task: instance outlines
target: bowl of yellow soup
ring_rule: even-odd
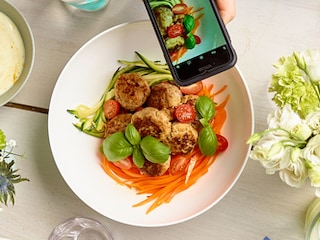
[[[17,8],[10,3],[4,0],[0,1],[0,77],[0,106],[4,105],[12,99],[23,87],[29,78],[33,66],[35,53],[34,40],[30,27],[25,18]]]

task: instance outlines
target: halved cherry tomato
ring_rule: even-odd
[[[174,38],[180,36],[184,32],[184,28],[182,24],[177,23],[177,24],[172,25],[168,27],[167,32],[168,37],[170,38]]]
[[[194,107],[189,104],[185,103],[180,105],[175,109],[175,115],[178,121],[184,123],[188,123],[194,121],[195,117],[196,117],[196,113]]]
[[[118,101],[111,99],[109,100],[107,100],[104,105],[104,113],[107,119],[110,119],[114,117],[119,114],[120,110],[120,103]]]
[[[198,35],[194,35],[194,36],[196,40],[196,44],[200,44],[201,43],[201,39]]]
[[[122,169],[127,169],[127,170],[131,168],[133,165],[132,158],[130,157],[129,157],[125,158],[125,159],[114,162],[112,163],[116,166]]]
[[[216,133],[217,139],[217,148],[216,152],[221,152],[225,151],[228,147],[228,141],[224,136],[217,134]]]
[[[188,10],[188,6],[186,4],[180,3],[182,4],[177,4],[173,6],[172,11],[175,14],[187,14]]]
[[[173,175],[178,173],[183,172],[185,171],[189,163],[189,159],[183,155],[177,155],[173,157],[172,156],[170,164],[169,173]]]
[[[196,94],[200,92],[203,88],[203,84],[202,81],[199,81],[195,83],[187,86],[180,87],[181,92],[184,94]]]

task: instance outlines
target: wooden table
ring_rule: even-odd
[[[4,130],[8,138],[14,138],[18,144],[17,151],[26,153],[27,159],[18,162],[21,175],[28,177],[32,181],[16,184],[16,204],[5,208],[0,214],[0,236],[14,240],[40,240],[47,239],[52,229],[61,222],[71,217],[80,216],[94,218],[110,228],[116,240],[137,239],[170,240],[176,239],[197,240],[217,239],[232,240],[236,239],[261,240],[267,235],[271,240],[304,239],[304,215],[307,207],[314,197],[314,190],[308,186],[298,189],[290,188],[282,182],[277,175],[267,176],[259,163],[250,159],[238,182],[222,201],[205,213],[189,221],[168,227],[146,228],[128,226],[109,219],[99,214],[84,204],[72,191],[64,181],[56,167],[49,145],[47,129],[48,114],[35,111],[23,110],[8,106],[0,107],[0,128]],[[238,55],[238,64],[245,78],[252,96],[255,118],[255,131],[266,128],[266,115],[274,108],[267,91],[271,75],[274,71],[272,65],[281,55],[289,55],[294,51],[301,51],[311,48],[319,48],[320,30],[320,0],[301,1],[297,0],[271,0],[267,1],[251,0],[237,1],[237,16],[227,27]],[[9,0],[22,12],[28,21],[34,34],[36,49],[36,56],[34,68],[29,80],[24,88],[11,102],[33,106],[47,111],[51,95],[58,77],[64,66],[75,52],[89,39],[108,28],[126,22],[147,19],[145,8],[140,0],[112,0],[106,9],[90,13],[68,8],[58,0],[35,0],[29,1]]]

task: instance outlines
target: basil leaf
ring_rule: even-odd
[[[133,149],[132,145],[130,143],[126,138],[124,133],[122,132],[116,132],[105,139],[102,144],[102,151],[103,153],[109,161],[113,162],[117,161],[122,160],[131,155],[132,155]]]
[[[214,103],[209,97],[205,96],[199,96],[196,102],[196,109],[201,118],[205,118],[208,122],[209,121],[214,117],[215,113],[215,105]]]
[[[196,44],[196,40],[195,36],[191,33],[190,32],[187,36],[187,38],[185,40],[185,47],[188,49],[192,49],[194,48]]]
[[[133,147],[133,153],[132,155],[134,164],[139,168],[142,168],[144,164],[145,160],[145,158],[140,148],[138,148],[140,147],[136,145],[134,146]]]
[[[215,133],[210,125],[208,125],[201,130],[198,137],[198,143],[201,153],[205,156],[210,156],[214,154],[216,152],[217,148],[217,137]]]
[[[186,31],[186,32],[190,32],[194,29],[195,25],[195,20],[193,16],[189,15],[185,15],[183,22],[184,27]]]
[[[132,145],[136,145],[140,143],[141,137],[139,133],[132,123],[129,123],[126,128],[125,131],[125,135],[127,139]]]
[[[166,162],[169,158],[170,152],[170,148],[155,138],[151,136],[146,136],[141,140],[140,145],[142,152],[146,159],[153,163],[162,163]]]

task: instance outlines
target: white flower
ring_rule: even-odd
[[[315,82],[320,81],[320,56],[319,51],[315,50],[308,50],[306,51],[301,53],[301,57],[304,59],[306,66],[306,71],[308,74],[310,78],[310,80]]]
[[[309,126],[311,129],[313,134],[315,135],[320,134],[320,110],[319,109],[318,111],[311,113],[306,116],[306,121]]]
[[[16,141],[12,139],[7,143],[10,148],[14,148],[16,145]]]
[[[299,139],[300,140],[306,140],[311,136],[312,132],[312,131],[309,126],[305,123],[304,123],[294,126],[290,131],[290,132],[294,137]]]
[[[292,110],[291,105],[286,104],[283,108],[278,108],[274,111],[269,114],[267,118],[269,128],[273,129],[280,128],[290,131],[292,129],[297,125],[303,124],[302,120],[299,115]]]
[[[290,159],[285,157],[289,153],[287,149],[280,143],[287,138],[281,136],[275,136],[274,132],[270,132],[262,137],[254,147],[250,153],[250,157],[254,160],[258,160],[266,169],[266,174],[273,174],[277,171],[281,169],[286,168],[289,164]]]
[[[305,182],[308,176],[308,171],[305,165],[304,160],[299,157],[300,155],[301,149],[297,148],[293,148],[290,154],[289,159],[290,157],[290,162],[289,166],[284,169],[279,170],[279,175],[282,181],[289,185],[290,186],[294,187],[299,188],[304,185]]]
[[[310,165],[308,171],[308,175],[309,177],[311,182],[311,186],[316,187],[320,187],[320,165]]]
[[[306,146],[302,151],[302,156],[305,160],[310,162],[310,164],[315,165],[320,165],[320,135],[316,135],[310,139]]]

